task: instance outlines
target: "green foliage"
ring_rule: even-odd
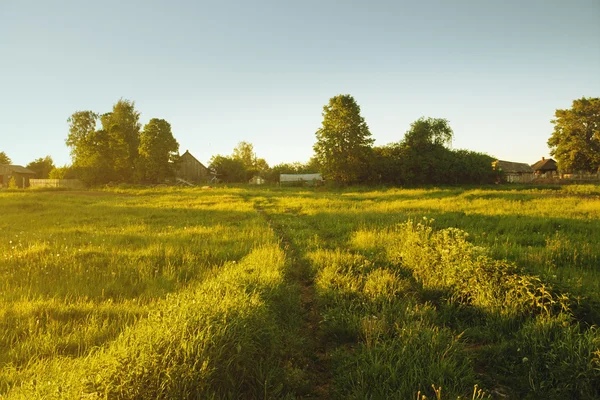
[[[433,147],[445,147],[451,144],[453,136],[453,132],[449,125],[448,120],[439,118],[426,118],[422,117],[411,124],[411,129],[406,132],[403,142],[407,147],[417,150],[426,151]]]
[[[91,111],[82,111],[74,113],[69,119],[69,135],[65,143],[71,148],[72,164],[71,171],[74,176],[93,186],[110,182],[133,183],[134,181],[158,183],[174,175],[174,164],[178,158],[178,144],[172,134],[170,124],[163,119],[151,119],[140,134],[139,112],[135,110],[135,103],[121,98],[113,107],[111,112],[100,115]],[[102,129],[96,129],[98,119],[101,123]]]
[[[9,165],[11,164],[11,160],[8,156],[3,150],[1,153],[0,151],[0,164],[5,164]]]
[[[238,161],[242,162],[246,170],[246,176],[245,181],[256,175],[264,177],[269,174],[269,166],[265,159],[261,158],[257,158],[252,144],[244,141],[241,141],[234,149],[231,158]]]
[[[48,177],[50,179],[75,179],[76,177],[73,172],[72,168],[68,166],[65,166],[61,167],[56,167],[51,170]]]
[[[479,184],[492,183],[496,180],[497,176],[492,167],[493,158],[484,154],[463,150],[451,150],[445,146],[451,143],[453,133],[446,119],[422,118],[412,124],[403,141],[375,148],[372,166],[374,174],[374,180],[379,183],[399,185],[448,184]]]
[[[106,131],[102,130],[96,130],[97,122],[99,115],[91,111],[77,111],[68,119],[69,127],[69,134],[66,140],[66,144],[70,147],[73,172],[80,179],[88,184],[95,185],[108,182],[116,178],[114,175],[109,146],[109,138]]]
[[[254,151],[254,148],[252,144],[244,141],[242,141],[235,147],[233,151],[232,158],[241,161],[247,168],[251,168],[255,166],[256,155]]]
[[[17,189],[18,187],[16,180],[16,179],[13,175],[9,180],[7,186],[10,189]]]
[[[37,179],[47,179],[50,173],[55,167],[52,159],[49,155],[43,158],[39,158],[34,161],[27,164],[26,168],[31,170],[35,172]]]
[[[548,141],[548,145],[551,149],[551,154],[556,158],[560,170],[566,172],[586,171],[594,173],[600,169],[600,98],[583,98],[574,100],[571,109],[563,110],[556,110],[555,119],[551,121],[554,125],[554,131]]]
[[[317,141],[314,146],[315,156],[320,166],[324,178],[340,184],[352,184],[366,181],[369,177],[368,168],[371,158],[371,146],[374,140],[364,119],[360,114],[360,108],[353,97],[349,95],[339,95],[330,99],[328,105],[324,106],[322,126],[316,133]]]
[[[146,125],[140,136],[139,157],[139,161],[137,171],[141,181],[156,183],[164,182],[165,179],[173,177],[175,173],[175,164],[178,159],[178,155],[179,145],[172,134],[170,125],[166,120],[153,118]]]
[[[102,129],[107,134],[108,154],[112,171],[113,181],[124,182],[133,182],[138,155],[138,149],[140,142],[140,130],[141,126],[139,122],[140,113],[135,110],[135,103],[130,101],[121,99],[113,107],[112,112],[104,114],[100,117]]]
[[[217,172],[217,176],[221,181],[229,183],[239,183],[246,182],[249,178],[249,171],[241,160],[225,156],[218,155],[211,158],[209,168]]]

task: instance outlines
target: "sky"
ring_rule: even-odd
[[[421,117],[447,118],[454,131],[453,147],[483,152],[501,159],[532,164],[550,153],[546,143],[553,130],[552,120],[555,110],[569,108],[575,98],[600,96],[600,0],[562,0],[344,1],[321,0],[279,1],[253,0],[237,1],[118,1],[0,0],[0,149],[21,166],[49,154],[58,166],[71,163],[66,141],[69,115],[82,109],[105,113],[121,98],[134,101],[143,125],[155,117],[169,121],[182,153],[188,150],[206,165],[214,154],[229,155],[240,141],[252,142],[257,156],[272,164],[309,160],[322,119],[322,107],[336,94],[351,94],[356,100],[378,146],[400,141],[412,122]]]

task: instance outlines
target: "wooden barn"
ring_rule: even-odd
[[[552,159],[545,159],[543,156],[541,160],[532,165],[532,167],[537,177],[550,178],[558,176],[558,169],[556,161]]]
[[[183,155],[181,155],[177,170],[176,177],[190,182],[203,182],[201,183],[209,182],[213,176],[210,172],[208,168],[206,167],[199,161],[187,150]]]
[[[499,171],[503,176],[506,182],[513,183],[529,183],[533,181],[536,177],[534,173],[534,169],[529,165],[525,163],[521,163],[505,161],[501,160],[497,160],[492,163],[494,170]]]
[[[35,177],[36,173],[35,172],[21,166],[15,165],[0,165],[0,187],[7,187],[11,179],[14,177],[16,185],[20,188],[25,188],[29,187],[30,183],[30,179]]]

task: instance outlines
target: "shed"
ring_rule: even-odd
[[[209,182],[212,176],[208,168],[206,167],[199,161],[187,150],[181,157],[178,164],[177,169],[176,177],[182,179],[186,181],[195,182]]]
[[[501,173],[506,181],[510,183],[528,183],[532,182],[535,178],[534,169],[529,165],[525,163],[520,163],[501,160],[497,160],[492,163],[493,169]]]
[[[323,179],[320,173],[310,173],[308,174],[280,174],[280,185],[305,185],[303,184],[317,185],[323,183]]]
[[[29,187],[30,182],[29,181],[30,179],[35,177],[36,173],[33,171],[18,165],[0,165],[0,187],[7,187],[11,179],[15,178],[16,185],[20,188],[24,188]]]
[[[552,177],[558,175],[558,169],[556,161],[552,159],[545,159],[543,156],[541,160],[532,165],[532,167],[536,175],[540,177]]]
[[[249,180],[249,184],[258,185],[262,185],[266,182],[265,179],[259,176],[254,176]]]

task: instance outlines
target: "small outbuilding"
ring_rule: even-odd
[[[187,150],[181,157],[178,164],[177,169],[176,177],[190,182],[208,182],[211,180],[212,176],[208,168],[199,161]]]
[[[30,183],[30,179],[34,178],[36,174],[35,172],[24,167],[17,165],[8,165],[2,164],[0,167],[0,187],[8,187],[10,181],[14,178],[14,181],[18,188],[25,188],[29,187]]]
[[[556,161],[552,159],[545,159],[543,156],[541,160],[532,165],[532,169],[533,169],[536,176],[539,177],[549,178],[554,177],[558,175],[558,169]]]
[[[254,176],[249,180],[249,184],[258,185],[262,185],[266,183],[265,179],[259,176]]]
[[[529,164],[513,162],[501,160],[497,160],[492,163],[493,169],[501,173],[505,180],[510,183],[528,183],[532,182],[535,178],[534,170]]]

